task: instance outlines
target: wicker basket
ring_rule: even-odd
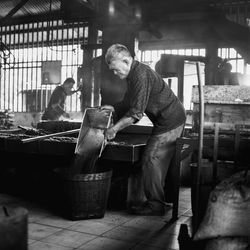
[[[91,174],[86,174],[66,175],[64,179],[64,187],[66,196],[67,204],[67,216],[72,220],[76,220],[96,218],[100,218],[104,217],[107,205],[110,188],[112,174],[112,170],[104,172]]]

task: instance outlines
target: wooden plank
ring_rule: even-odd
[[[218,146],[218,155],[217,159],[219,160],[223,160],[234,161],[235,159],[235,139],[234,135],[221,135],[219,139],[220,141],[219,145]],[[238,158],[241,164],[249,163],[250,161],[249,157],[250,147],[250,138],[249,136],[245,137],[246,136],[241,135],[239,149],[238,153]],[[211,136],[204,136],[204,143],[203,158],[210,159],[212,160],[214,156],[214,134],[209,135]],[[197,154],[198,142],[198,136],[192,136],[192,138],[185,138],[183,137],[178,139],[177,144],[187,144],[191,145],[192,150]]]
[[[234,146],[234,163],[235,167],[238,167],[239,165],[239,156],[240,140],[240,126],[238,125],[236,125],[235,137]]]
[[[220,127],[219,123],[216,123],[215,126],[214,139],[213,156],[213,181],[214,185],[216,184],[217,176],[217,169],[218,153],[219,136],[219,131]]]
[[[209,103],[234,104],[241,104],[239,103],[250,105],[250,86],[243,86],[221,85],[205,85],[204,88],[204,101],[205,103]],[[194,103],[199,103],[199,97],[198,86],[193,86],[192,93],[192,97],[191,101]]]
[[[238,104],[240,105],[222,104],[210,104],[206,103],[205,105],[204,120],[204,126],[205,128],[214,129],[215,125],[215,123],[220,123],[220,128],[223,130],[235,130],[235,125],[238,124],[246,126],[246,129],[250,124],[250,105],[244,105]],[[194,104],[193,111],[193,129],[198,132],[199,126],[199,106],[198,104]]]

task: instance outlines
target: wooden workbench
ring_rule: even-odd
[[[36,141],[29,143],[22,144],[21,140],[11,140],[5,137],[0,138],[0,154],[4,155],[12,158],[13,164],[18,164],[22,158],[26,159],[30,159],[38,164],[47,168],[53,166],[52,161],[57,162],[57,168],[64,167],[68,164],[74,155],[75,145],[76,147],[76,141],[66,140],[62,142],[58,139],[58,140],[51,138],[39,141]],[[151,131],[151,127],[137,127],[136,129],[130,128],[122,133],[119,133],[115,139],[107,144],[102,154],[101,159],[115,161],[124,162],[131,166],[139,162],[148,138]],[[178,210],[179,190],[180,184],[174,181],[173,194],[174,199],[173,202],[172,219],[177,219]],[[177,169],[174,179],[179,180],[180,169]],[[180,156],[184,159],[184,153]],[[131,190],[136,188],[127,187]],[[19,159],[16,162],[14,158]],[[182,161],[178,158],[179,163]],[[180,164],[176,165],[180,168]],[[56,161],[53,161],[55,157]],[[126,167],[126,164],[122,165]],[[34,163],[35,168],[36,163]],[[140,133],[136,132],[140,131]]]

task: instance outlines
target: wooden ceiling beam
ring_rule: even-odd
[[[4,24],[9,21],[10,18],[20,9],[30,0],[21,0],[13,9],[9,11],[9,12],[6,16],[1,19],[0,20],[0,25]]]

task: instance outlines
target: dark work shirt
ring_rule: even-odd
[[[152,70],[149,66],[134,60],[131,65],[131,69],[127,78],[127,90],[122,102],[114,106],[117,113],[120,114],[122,109],[124,113],[124,106],[128,107],[126,111],[123,115],[133,117],[137,123],[142,118],[144,113],[145,113],[154,125],[153,134],[157,134],[169,131],[185,123],[186,117],[184,107],[177,97],[165,82],[159,74]]]
[[[58,85],[54,90],[51,96],[47,107],[42,117],[43,120],[58,120],[60,117],[64,112],[65,103],[67,95],[64,89],[61,85]],[[53,109],[53,107],[51,107],[55,104],[59,104],[62,109],[58,108],[58,107]]]

